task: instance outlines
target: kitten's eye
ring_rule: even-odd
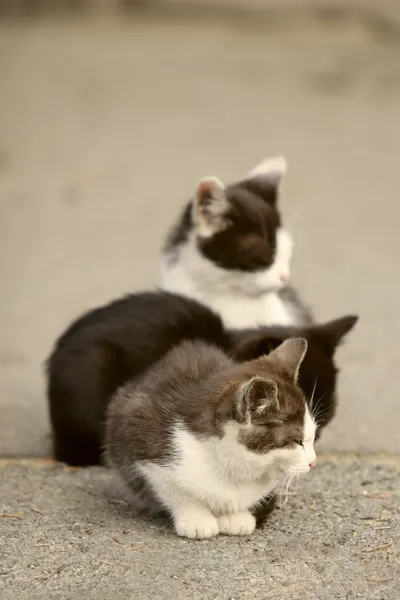
[[[303,440],[297,440],[296,443],[304,448],[304,445]]]

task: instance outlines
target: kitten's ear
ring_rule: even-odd
[[[240,184],[262,197],[266,202],[275,203],[277,199],[277,195],[279,188],[287,169],[287,163],[283,155],[270,158],[265,158],[245,175],[240,181]]]
[[[276,187],[279,186],[287,170],[287,160],[282,156],[277,156],[273,157],[269,157],[265,158],[259,163],[251,169],[244,179],[262,179],[266,181],[271,185]]]
[[[252,417],[256,416],[260,416],[266,411],[278,408],[278,391],[276,383],[274,381],[257,376],[255,376],[240,386],[237,406],[238,414],[241,420],[247,421],[251,421]]]
[[[305,356],[308,344],[305,338],[290,338],[286,340],[268,355],[268,360],[272,359],[278,362],[293,379],[297,382],[298,375],[300,366]]]
[[[322,325],[316,325],[313,329],[319,340],[330,354],[333,355],[336,349],[343,340],[344,336],[355,326],[359,318],[357,315],[348,315],[335,320],[330,321]]]
[[[193,216],[194,222],[200,235],[204,237],[208,237],[221,230],[225,227],[225,221],[224,217],[229,208],[229,203],[225,191],[225,186],[220,180],[215,177],[205,177],[197,185],[193,202]]]

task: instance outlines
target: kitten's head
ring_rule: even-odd
[[[286,169],[286,161],[282,156],[263,160],[242,179],[226,186],[217,177],[207,177],[198,182],[193,199],[186,207],[178,223],[170,234],[164,249],[163,277],[167,284],[171,271],[178,264],[191,279],[202,282],[202,286],[239,288],[247,294],[258,294],[278,289],[286,284],[289,278],[293,244],[289,233],[282,228],[278,202],[279,187]]]
[[[234,418],[238,428],[238,440],[249,451],[257,455],[262,464],[267,468],[273,466],[292,474],[308,472],[317,463],[313,444],[315,435],[316,426],[308,408],[304,394],[297,384],[299,369],[307,350],[307,341],[303,338],[292,338],[285,341],[267,356],[244,364],[240,371],[244,380],[233,383],[230,392],[235,398]]]
[[[358,316],[349,315],[321,324],[316,324],[301,328],[285,327],[273,327],[261,328],[244,332],[231,332],[233,340],[234,355],[237,360],[246,361],[268,354],[279,346],[283,340],[295,335],[302,335],[307,341],[308,347],[307,352],[300,366],[298,382],[306,397],[311,412],[317,424],[316,440],[320,437],[321,431],[332,419],[335,415],[337,402],[337,385],[338,369],[335,362],[335,351],[358,321]]]

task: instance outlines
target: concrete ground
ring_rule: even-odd
[[[266,529],[244,538],[219,537],[213,540],[195,542],[181,539],[173,535],[168,522],[157,522],[133,517],[129,508],[113,491],[111,473],[99,468],[76,470],[39,463],[0,463],[2,513],[0,517],[5,544],[0,569],[0,597],[4,600],[19,598],[73,599],[212,600],[330,600],[338,598],[370,600],[398,600],[400,564],[398,544],[400,539],[399,504],[400,477],[398,460],[355,461],[350,457],[339,462],[331,458],[320,462],[319,469],[303,479],[297,494],[289,496],[288,502],[274,512]]]
[[[0,28],[0,257],[1,279],[0,316],[0,453],[1,457],[0,534],[5,555],[0,561],[1,598],[83,598],[120,598],[292,598],[369,598],[398,600],[400,407],[397,390],[400,323],[398,161],[400,150],[400,30],[395,22],[387,29],[355,15],[330,22],[298,15],[294,18],[229,21],[137,19],[123,22],[37,22]],[[111,503],[105,491],[111,475],[101,469],[72,471],[39,460],[49,456],[49,436],[42,365],[57,334],[80,312],[126,292],[155,286],[159,248],[166,230],[201,175],[214,174],[225,180],[237,177],[265,155],[284,152],[290,165],[281,206],[297,242],[293,279],[321,320],[358,312],[361,321],[337,356],[342,369],[339,415],[325,433],[318,449],[330,455],[312,475],[301,480],[298,495],[290,498],[290,509],[275,514],[268,529],[247,540],[220,539],[198,544],[177,540],[166,526],[132,519],[125,505]]]

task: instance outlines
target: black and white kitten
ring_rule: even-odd
[[[56,459],[72,465],[100,464],[102,450],[104,415],[111,396],[127,380],[137,378],[175,346],[185,340],[200,340],[221,350],[240,361],[247,361],[268,353],[289,337],[301,336],[307,339],[308,351],[300,366],[299,383],[309,401],[317,412],[317,437],[335,413],[337,371],[334,360],[335,349],[356,321],[357,317],[344,317],[323,325],[311,325],[300,328],[263,328],[244,330],[227,330],[219,317],[208,308],[191,299],[165,292],[148,292],[129,295],[86,313],[70,325],[57,341],[47,363],[47,391],[53,437],[53,451]]]
[[[161,263],[161,288],[197,299],[220,314],[226,327],[244,328],[266,325],[304,325],[311,322],[311,313],[300,300],[294,289],[288,285],[293,245],[292,237],[283,226],[278,204],[279,187],[286,170],[286,160],[282,157],[275,157],[263,161],[237,182],[226,186],[217,177],[206,177],[197,185],[193,199],[187,204],[177,223],[171,231],[164,247]]]
[[[152,514],[166,509],[172,517],[176,533],[180,536],[198,539],[210,538],[220,533],[228,535],[249,535],[255,530],[256,518],[252,512],[265,497],[271,495],[284,478],[293,479],[296,475],[307,472],[317,463],[313,444],[316,426],[302,391],[296,384],[299,368],[307,349],[307,341],[301,338],[293,338],[286,341],[267,356],[245,363],[236,363],[219,350],[202,342],[184,342],[151,367],[140,379],[129,382],[119,389],[111,401],[107,412],[105,444],[108,463],[119,473],[134,495],[134,505]]]

